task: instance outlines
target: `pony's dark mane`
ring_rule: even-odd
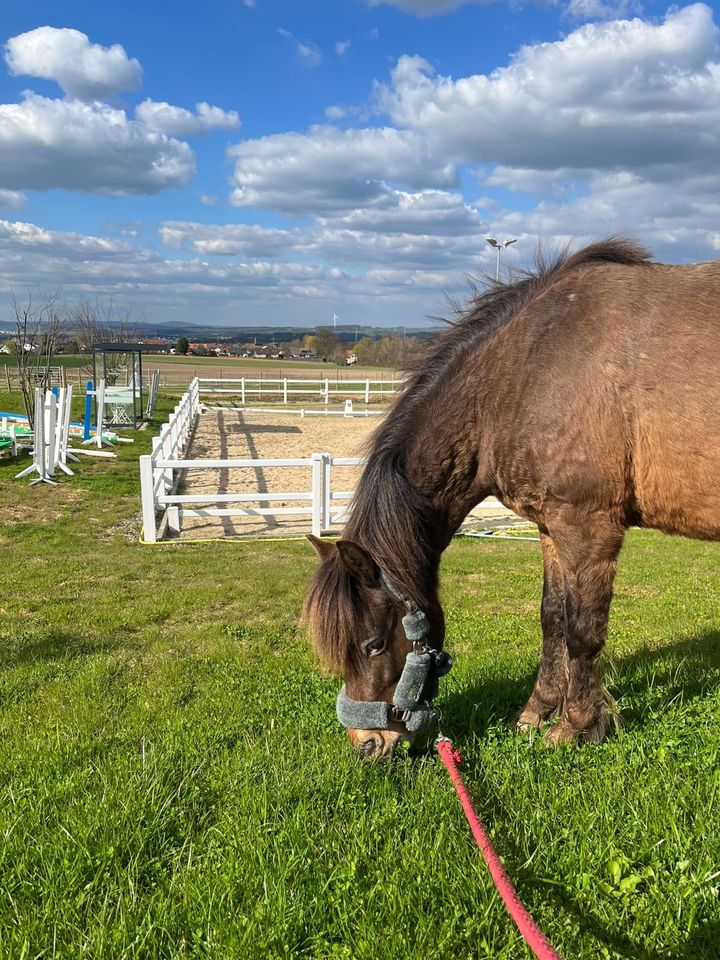
[[[367,463],[353,499],[352,512],[343,537],[361,544],[374,556],[398,588],[421,608],[427,609],[428,598],[436,587],[433,561],[447,534],[429,499],[410,482],[405,471],[406,443],[427,400],[451,380],[463,363],[534,298],[571,273],[603,263],[632,266],[647,265],[652,254],[629,239],[611,236],[572,254],[564,252],[548,263],[539,255],[534,272],[523,273],[514,283],[491,282],[486,290],[474,296],[468,309],[433,342],[415,365],[387,417],[371,437],[367,447]],[[361,594],[336,555],[322,564],[308,595],[305,612],[318,654],[327,664],[338,669],[360,656],[352,647],[353,627],[361,613]]]

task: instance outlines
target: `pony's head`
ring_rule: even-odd
[[[345,682],[337,702],[338,719],[346,726],[352,745],[366,758],[386,758],[400,741],[412,741],[417,733],[429,726],[433,718],[430,703],[437,692],[437,678],[449,669],[450,659],[441,651],[444,635],[443,614],[435,592],[420,604],[406,596],[370,552],[353,541],[342,540],[332,543],[309,537],[321,561],[306,598],[304,613],[318,658],[330,670],[343,676]]]

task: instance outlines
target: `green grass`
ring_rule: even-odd
[[[296,618],[314,557],[305,543],[216,543],[151,547],[139,545],[137,455],[149,448],[151,431],[139,433],[114,462],[85,462],[55,490],[12,479],[19,464],[0,460],[0,953],[3,958],[396,958],[523,958],[529,955],[493,890],[443,769],[436,759],[401,759],[386,767],[360,764],[333,718],[337,681],[318,672]],[[443,592],[455,669],[442,686],[446,728],[464,754],[464,772],[480,813],[524,901],[563,958],[711,958],[720,956],[720,610],[717,581],[718,546],[633,531],[623,554],[612,618],[606,673],[625,723],[603,746],[554,750],[511,732],[510,720],[529,693],[538,658],[541,567],[537,544],[456,540],[443,564]],[[159,421],[173,401],[161,400]]]

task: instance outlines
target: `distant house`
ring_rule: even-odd
[[[166,353],[169,349],[168,341],[164,338],[155,338],[147,338],[142,341],[143,346],[146,346],[153,349],[153,351]]]

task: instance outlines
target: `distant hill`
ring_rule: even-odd
[[[136,324],[139,333],[145,337],[155,336],[175,339],[181,335],[193,340],[206,340],[216,342],[227,340],[247,342],[257,339],[257,344],[291,341],[313,333],[313,328],[289,326],[232,326],[222,327],[199,324],[178,324],[171,321],[152,323],[145,321]],[[316,328],[330,329],[344,343],[353,343],[364,337],[380,338],[384,336],[405,336],[420,339],[427,339],[436,336],[440,329],[439,327],[396,328],[392,327],[364,326],[360,329],[353,325],[339,325],[335,328],[320,324]]]

